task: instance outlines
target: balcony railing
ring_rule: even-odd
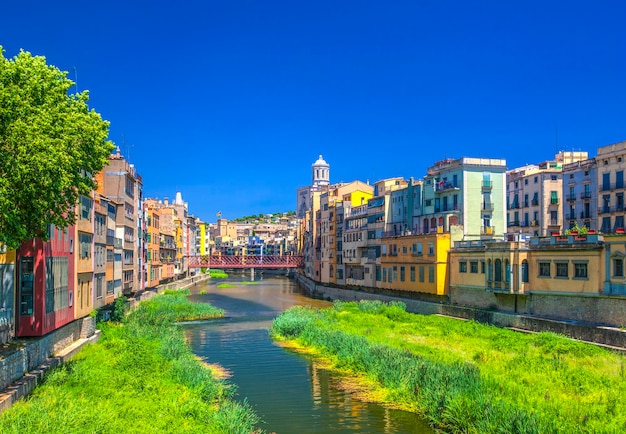
[[[591,196],[591,192],[582,192],[580,195],[581,199],[591,199],[592,195]]]
[[[493,212],[494,208],[494,204],[492,203],[483,203],[482,206],[482,211]]]
[[[520,226],[520,221],[518,220],[512,220],[514,221],[509,221],[508,224],[509,227],[516,226]]]
[[[483,180],[482,183],[482,190],[491,190],[493,185],[492,181]]]
[[[567,196],[567,200],[570,201],[576,201],[576,199],[577,199],[575,194],[571,194]]]
[[[435,191],[437,192],[441,192],[453,190],[460,190],[460,188],[459,187],[452,184],[450,183],[440,182],[436,184],[435,185]]]

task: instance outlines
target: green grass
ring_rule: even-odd
[[[236,284],[228,283],[223,283],[218,285],[217,284],[217,288],[223,289],[224,288],[236,288],[237,286]]]
[[[433,425],[450,432],[494,433],[499,432],[538,433],[626,432],[626,422],[624,357],[599,347],[578,342],[550,333],[527,334],[445,317],[408,314],[401,303],[387,305],[380,302],[363,301],[359,303],[336,302],[332,308],[321,310],[296,307],[285,312],[273,322],[271,333],[277,339],[292,340],[329,358],[336,369],[366,375],[388,390],[387,400],[408,409],[416,409],[427,417]]]
[[[242,283],[240,284],[247,285],[257,285],[260,283],[256,281],[243,281],[239,283]]]
[[[228,274],[223,271],[224,270],[216,269],[212,269],[214,270],[209,270],[209,274],[211,278],[228,278]]]
[[[114,432],[129,433],[163,432],[168,433],[249,433],[254,431],[259,419],[247,405],[239,404],[232,400],[234,387],[213,377],[210,371],[197,360],[186,344],[182,332],[173,322],[193,319],[218,317],[224,315],[222,311],[208,305],[190,303],[183,292],[157,296],[141,303],[138,308],[125,317],[123,323],[100,323],[102,337],[98,343],[84,347],[70,362],[50,372],[43,383],[28,397],[0,415],[0,433],[110,433]]]

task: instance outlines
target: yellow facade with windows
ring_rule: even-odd
[[[518,294],[540,293],[563,294],[582,294],[597,295],[603,293],[605,266],[609,261],[602,236],[590,235],[583,236],[571,235],[566,236],[536,237],[527,242],[521,241],[459,242],[451,249],[449,257],[450,275],[450,287],[456,289],[479,289]],[[622,253],[616,252],[612,256],[623,258],[626,252],[623,252],[625,239],[615,243],[621,245]],[[618,263],[618,270],[623,269]]]
[[[376,268],[376,288],[424,293],[441,296],[447,294],[448,258],[448,252],[450,248],[450,233],[434,233],[428,234],[387,237],[382,238],[380,263]]]

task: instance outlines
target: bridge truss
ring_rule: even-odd
[[[192,256],[188,257],[188,267],[193,268],[202,267],[216,269],[226,269],[243,268],[247,269],[254,268],[265,268],[269,269],[286,268],[298,268],[304,266],[304,259],[302,256],[282,255],[251,255],[247,256],[237,255],[206,255],[202,256]]]

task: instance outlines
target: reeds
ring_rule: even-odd
[[[480,324],[435,316],[408,314],[401,303],[388,305],[380,302],[363,301],[359,303],[336,302],[332,308],[321,310],[295,307],[283,313],[273,322],[271,333],[277,339],[295,340],[301,345],[316,349],[321,355],[330,358],[336,369],[366,375],[388,390],[388,401],[408,409],[418,409],[434,426],[450,432],[494,433],[498,432],[525,433],[626,432],[626,409],[621,398],[626,392],[626,384],[623,377],[623,357],[606,350],[548,333],[529,335]]]
[[[138,308],[125,317],[123,323],[99,323],[103,335],[98,343],[84,347],[70,362],[50,372],[46,377],[44,384],[36,389],[31,396],[0,415],[0,432],[7,433],[41,432],[60,433],[138,433],[155,432],[178,433],[251,433],[260,420],[247,405],[233,401],[234,386],[216,379],[195,357],[187,345],[180,329],[172,322],[198,318],[209,318],[223,315],[221,311],[207,305],[188,302],[184,294],[162,295],[141,303]]]

